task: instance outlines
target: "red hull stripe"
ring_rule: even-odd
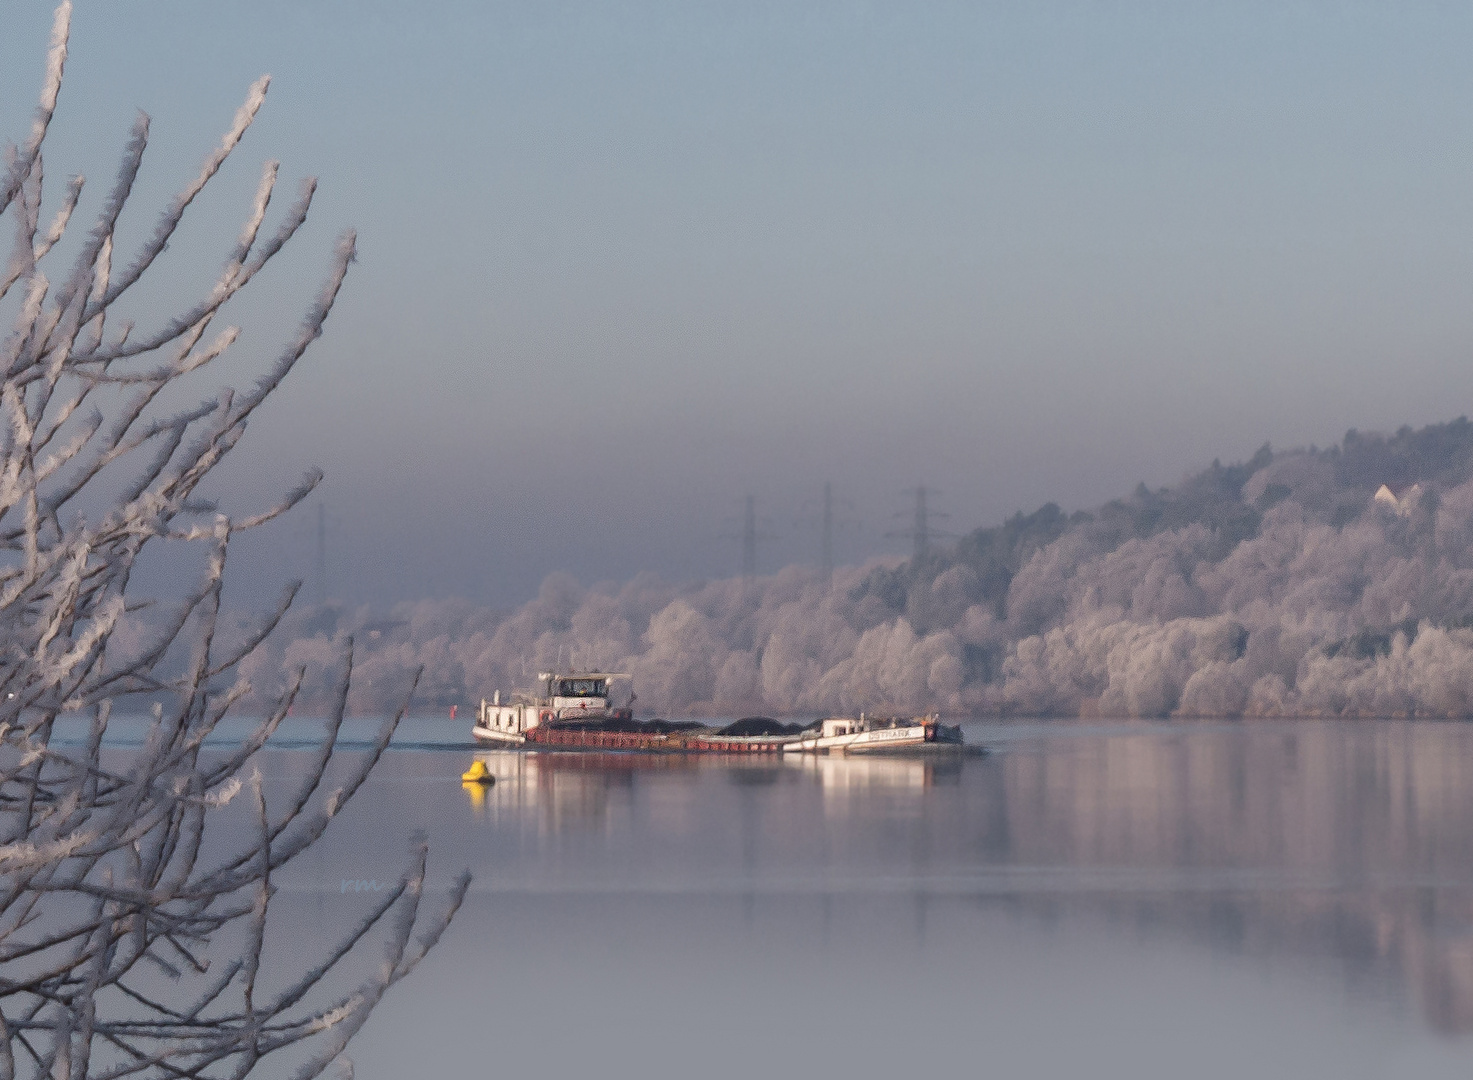
[[[712,751],[728,753],[775,753],[781,750],[781,743],[746,742],[731,742],[700,737],[556,728],[539,726],[527,732],[527,743],[550,746],[622,749],[688,751]]]

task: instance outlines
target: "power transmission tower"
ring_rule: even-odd
[[[755,576],[756,566],[757,528],[755,509],[755,497],[749,494],[745,499],[745,509],[742,539],[742,576],[749,580]]]
[[[937,490],[919,484],[915,489],[907,489],[906,494],[915,493],[915,504],[911,529],[893,531],[885,535],[892,537],[907,537],[913,540],[913,559],[919,561],[929,553],[931,539],[951,538],[952,534],[937,530],[932,527],[932,519],[946,519],[950,515],[936,511],[928,506],[927,496],[938,494]],[[895,516],[902,517],[906,516],[905,512],[900,512]]]
[[[823,491],[822,524],[822,571],[826,584],[831,583],[833,568],[833,519],[832,486],[831,482],[825,481]]]
[[[326,605],[328,594],[325,504],[319,502],[317,508],[316,583],[317,601],[319,605]]]
[[[760,529],[755,506],[755,496],[747,495],[744,499],[744,511],[740,533],[734,535],[730,533],[723,534],[724,537],[740,539],[742,544],[742,577],[749,582],[755,577],[757,566],[757,548],[759,541],[777,539],[776,534]]]
[[[809,500],[803,504],[802,512],[795,523],[813,525],[816,519],[809,515],[816,505],[818,509],[817,524],[820,530],[821,544],[821,567],[826,585],[831,583],[835,561],[834,544],[836,533],[858,529],[859,522],[850,516],[854,505],[847,500],[834,498],[832,482],[824,482],[822,501]]]
[[[926,502],[926,489],[924,485],[918,485],[916,489],[916,504],[913,528],[914,558],[922,558],[929,550],[929,525],[928,510]]]

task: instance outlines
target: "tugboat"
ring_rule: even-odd
[[[539,730],[566,720],[579,724],[632,722],[632,689],[624,706],[612,704],[611,687],[615,680],[629,680],[627,674],[603,672],[575,672],[563,674],[544,672],[538,675],[539,689],[514,692],[507,703],[502,704],[500,691],[495,692],[492,701],[481,700],[472,733],[478,742],[488,745],[523,746]]]
[[[761,718],[748,718],[718,729],[695,721],[634,720],[632,687],[617,687],[616,680],[629,680],[627,673],[596,672],[540,672],[538,689],[514,692],[504,703],[498,690],[491,700],[481,699],[472,733],[477,742],[485,746],[744,754],[807,753],[887,753],[964,748],[960,726],[943,726],[935,714],[909,718],[830,717],[807,727]]]

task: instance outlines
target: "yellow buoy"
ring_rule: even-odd
[[[474,783],[486,785],[493,784],[495,780],[494,776],[490,774],[483,760],[476,759],[468,770],[462,774],[462,782],[467,783]]]

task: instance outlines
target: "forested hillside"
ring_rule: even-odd
[[[1067,513],[1053,503],[968,535],[919,559],[837,570],[830,589],[811,568],[791,567],[767,578],[674,585],[647,574],[627,583],[585,588],[566,575],[549,576],[537,598],[514,612],[494,612],[463,601],[426,601],[383,612],[321,608],[292,615],[290,644],[258,659],[250,674],[258,689],[273,691],[297,667],[307,668],[307,696],[325,692],[345,634],[358,641],[354,704],[362,711],[385,710],[416,668],[423,666],[422,708],[435,709],[511,687],[560,660],[631,671],[644,713],[805,715],[859,709],[940,709],[951,714],[1286,715],[1473,715],[1473,425],[1464,419],[1387,436],[1350,431],[1339,446],[1275,452],[1266,445],[1245,463],[1213,465],[1170,488],[1137,490],[1091,511]]]

